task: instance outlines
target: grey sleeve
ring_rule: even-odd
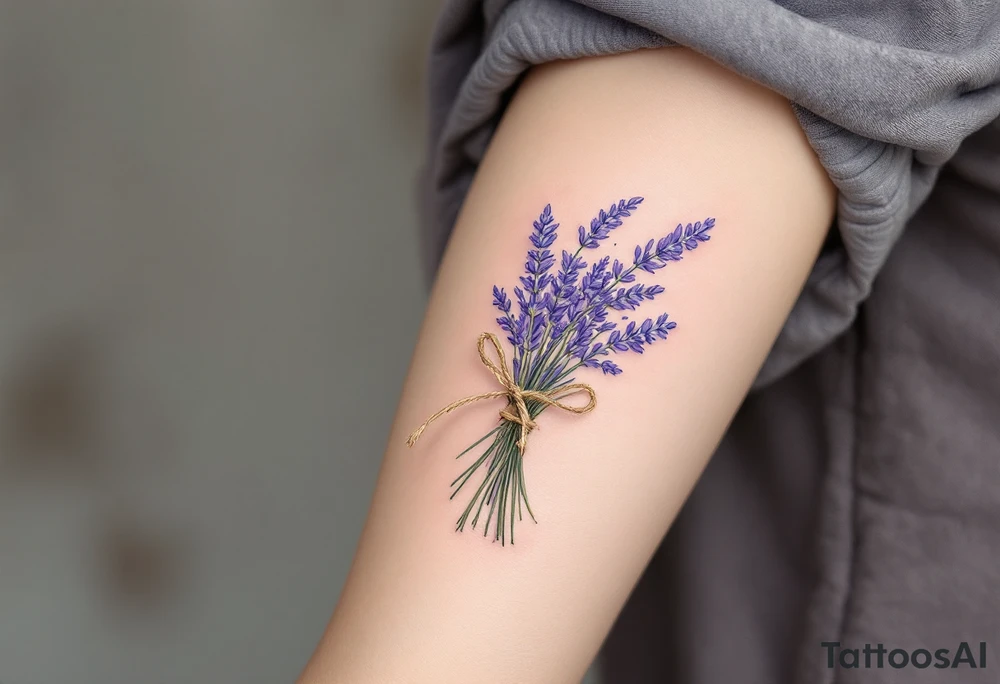
[[[1000,6],[990,0],[951,3],[938,0],[842,0],[838,2],[747,0],[449,0],[439,19],[430,55],[430,142],[423,189],[424,256],[430,268],[435,265],[512,86],[529,66],[553,60],[602,55],[673,44],[687,46],[786,96],[795,106],[798,119],[838,191],[836,239],[821,254],[756,383],[769,384],[848,328],[905,224],[930,192],[939,170],[966,137],[1000,115]]]

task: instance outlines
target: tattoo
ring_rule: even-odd
[[[535,419],[550,406],[577,413],[587,413],[597,405],[591,386],[574,382],[574,374],[583,369],[595,369],[613,377],[623,372],[611,357],[631,352],[642,354],[645,346],[664,339],[677,326],[665,313],[638,323],[631,321],[622,329],[608,317],[614,312],[632,311],[664,292],[662,285],[635,282],[640,273],[652,274],[710,239],[715,218],[681,225],[660,239],[635,247],[631,265],[605,256],[590,264],[581,256],[586,250],[597,249],[643,202],[642,196],[617,201],[592,220],[589,229],[579,226],[575,252],[562,251],[558,270],[552,247],[556,241],[558,225],[548,204],[533,225],[524,273],[513,290],[517,310],[504,288],[493,286],[493,305],[502,314],[495,320],[514,350],[510,368],[500,343],[492,333],[483,333],[479,340],[480,358],[505,389],[459,400],[436,413],[411,435],[407,443],[412,446],[429,423],[454,409],[481,399],[507,397],[508,405],[500,414],[500,424],[459,454],[459,458],[488,441],[486,449],[451,485],[453,499],[484,466],[486,472],[456,524],[456,531],[479,524],[484,512],[483,535],[487,537],[492,523],[494,541],[514,543],[515,520],[522,521],[524,510],[535,521],[524,480],[523,460],[528,432],[535,427]],[[574,407],[559,400],[575,393],[587,393],[591,399],[585,407]],[[495,364],[487,354],[486,342],[491,342],[499,362]]]

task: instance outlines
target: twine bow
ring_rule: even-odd
[[[463,398],[444,407],[430,417],[407,438],[407,445],[412,447],[429,425],[439,418],[456,409],[480,400],[504,397],[508,397],[508,405],[498,413],[502,419],[520,425],[520,434],[517,444],[522,454],[526,446],[527,436],[537,425],[531,416],[526,402],[535,401],[548,406],[552,406],[576,414],[588,413],[596,407],[596,395],[592,387],[583,383],[573,383],[545,391],[525,390],[518,385],[508,364],[502,348],[496,336],[488,332],[483,332],[478,339],[478,348],[480,359],[503,387],[502,391],[487,392]],[[560,399],[581,392],[588,394],[590,399],[584,407],[577,407],[563,403]],[[487,340],[492,344],[500,363],[494,363],[487,354],[486,345]]]

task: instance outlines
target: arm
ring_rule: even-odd
[[[483,682],[528,684],[579,681],[629,593],[689,493],[739,405],[803,284],[832,219],[834,192],[785,100],[679,47],[617,56],[549,65],[530,72],[507,111],[464,205],[435,284],[356,559],[334,617],[300,682]],[[518,286],[530,234],[543,241],[550,221],[560,223],[551,274],[559,274],[563,248],[593,264],[606,254],[632,267],[634,246],[668,237],[663,254],[676,249],[675,226],[699,221],[711,240],[678,252],[684,258],[639,274],[638,282],[665,287],[636,311],[610,309],[608,317],[624,336],[627,324],[653,317],[653,340],[642,349],[597,356],[622,368],[621,376],[582,366],[566,377],[593,386],[597,409],[580,415],[551,406],[538,416],[519,469],[482,491],[503,493],[491,508],[503,508],[503,544],[496,540],[496,511],[486,524],[489,498],[474,530],[469,515],[460,534],[455,524],[490,471],[487,459],[451,501],[449,484],[474,464],[496,435],[457,460],[454,456],[498,425],[519,437],[519,425],[496,419],[505,399],[485,399],[462,406],[432,424],[411,449],[407,434],[440,408],[464,396],[503,390],[476,353],[476,338],[485,330],[498,335],[509,361],[514,349],[494,320],[505,313],[491,306],[491,288]],[[628,213],[597,247],[579,250],[577,228],[622,198]],[[544,346],[521,363],[539,368]],[[575,407],[587,404],[582,393],[562,399]],[[677,328],[657,324],[664,311]],[[551,202],[551,221],[541,209]]]

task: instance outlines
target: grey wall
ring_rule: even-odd
[[[414,231],[413,181],[422,145],[422,56],[436,1],[188,0],[137,2],[32,0],[0,3],[0,683],[5,684],[126,684],[291,681],[305,662],[329,615],[348,568],[425,298]]]

